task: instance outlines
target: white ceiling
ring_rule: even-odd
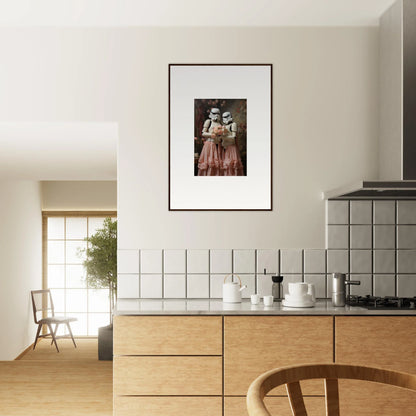
[[[116,123],[0,123],[0,179],[25,180],[117,180],[117,144],[118,128]]]
[[[0,0],[0,26],[164,26],[340,26],[377,25],[379,16],[396,0]]]

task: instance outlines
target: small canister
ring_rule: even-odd
[[[282,286],[283,276],[272,276],[272,282],[273,280],[272,289],[272,296],[273,294],[274,301],[278,301],[282,300],[282,296],[283,290]]]

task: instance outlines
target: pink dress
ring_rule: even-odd
[[[223,176],[244,176],[244,170],[239,151],[238,147],[237,138],[235,144],[229,145],[224,151],[223,161],[222,163],[223,169]]]
[[[220,172],[220,161],[217,146],[214,139],[207,139],[204,144],[198,163],[198,176],[219,176]]]

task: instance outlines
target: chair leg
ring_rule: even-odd
[[[42,327],[42,324],[38,324],[38,327],[36,335],[35,340],[33,347],[33,351],[35,349],[37,342],[37,341],[39,337],[40,332]]]
[[[76,349],[77,347],[77,346],[74,339],[71,328],[69,322],[66,323],[66,324],[69,331],[69,333],[72,339],[74,345]]]
[[[48,324],[49,329],[52,336],[53,341],[55,344],[57,352],[59,353],[59,348],[58,348],[54,332],[52,329],[52,325],[50,324]]]
[[[56,340],[56,338],[57,331],[59,324],[60,323],[57,323],[55,327],[54,334]],[[52,339],[51,344],[52,345],[54,341],[54,339]]]

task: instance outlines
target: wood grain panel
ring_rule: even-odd
[[[292,416],[289,401],[287,397],[265,397],[265,405],[272,415],[285,416]],[[224,416],[248,416],[246,405],[246,397],[225,397],[224,406]],[[305,397],[304,399],[308,416],[321,416],[325,415],[325,401],[324,397]]]
[[[218,316],[209,317],[181,316],[114,316],[114,355],[222,355],[222,318]]]
[[[115,407],[115,416],[222,416],[222,397],[131,397],[133,396],[125,397],[115,397],[114,405]]]
[[[375,316],[369,317],[357,317],[345,316],[343,317],[336,317],[335,323],[336,343],[336,362],[346,364],[362,365],[380,367],[386,369],[408,372],[416,375],[416,362],[415,358],[416,350],[416,317],[403,317],[393,316],[379,317]]]
[[[251,382],[263,372],[279,367],[311,363],[332,363],[333,357],[333,318],[328,316],[298,316],[260,317],[247,316],[243,317],[224,317],[224,352],[225,372],[224,379],[226,395],[245,395]],[[324,394],[323,381],[312,380],[300,383],[304,394]],[[282,386],[270,392],[272,394],[285,395],[285,390]]]
[[[114,366],[113,385],[115,395],[176,395],[180,396],[191,395],[222,395],[222,357],[214,357],[193,356],[185,357],[155,357],[114,357]]]
[[[344,316],[335,318],[336,348],[336,362],[340,363],[373,366],[416,374],[416,317],[381,316],[363,317]],[[340,404],[341,414],[358,414],[367,416],[376,414],[391,415],[410,415],[415,413],[416,403],[416,396],[414,392],[378,384],[358,381],[342,380],[340,384]],[[371,403],[370,408],[367,403]]]
[[[414,415],[416,412],[416,392],[399,388],[394,386],[387,386],[380,384],[368,382],[351,380],[339,380],[340,410],[340,415],[352,415],[369,416],[380,415],[397,416]]]

